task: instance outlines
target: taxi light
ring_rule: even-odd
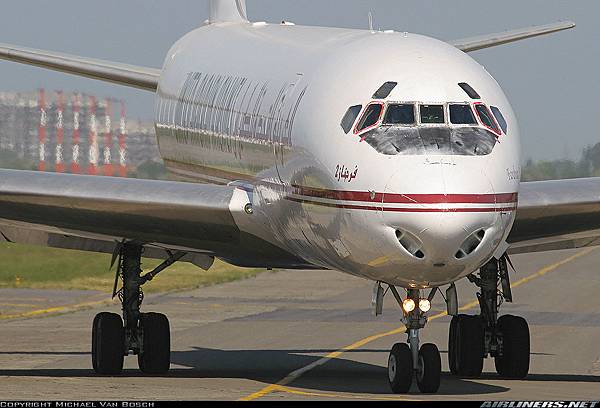
[[[420,299],[419,302],[419,308],[422,312],[426,313],[427,312],[431,309],[431,304],[429,300],[427,299]]]
[[[409,298],[403,301],[402,306],[403,310],[407,313],[409,313],[413,311],[415,309],[416,305],[414,300]]]

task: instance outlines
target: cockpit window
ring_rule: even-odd
[[[374,99],[383,99],[387,98],[392,91],[397,85],[397,82],[386,82],[376,91],[372,97]]]
[[[420,119],[421,123],[426,124],[445,124],[444,111],[444,105],[420,105]]]
[[[497,134],[501,134],[500,130],[493,116],[485,104],[476,104],[475,107],[478,115],[483,125],[493,131]]]
[[[376,125],[380,118],[383,110],[383,104],[379,103],[371,103],[366,109],[356,128],[355,132],[357,133],[372,126]]]
[[[341,122],[341,126],[346,134],[351,130],[354,123],[359,114],[362,109],[362,105],[356,105],[352,106],[348,109]]]
[[[450,122],[453,124],[477,124],[476,119],[470,105],[466,104],[449,104]]]
[[[499,141],[498,137],[502,134],[494,115],[482,102],[456,102],[431,104],[426,102],[390,102],[386,103],[375,101],[364,108],[354,128],[354,134],[359,134],[360,142],[368,144],[379,153],[390,156],[397,155],[444,155],[467,156],[484,156],[490,154]]]
[[[494,107],[496,106],[492,106],[490,107],[498,123],[502,129],[505,135],[506,134],[507,134],[508,129],[508,125],[504,117],[499,109],[500,108]]]
[[[413,104],[389,104],[385,115],[383,125],[413,125],[416,123],[415,116],[415,108]]]

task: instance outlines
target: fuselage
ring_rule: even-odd
[[[160,152],[171,174],[185,180],[224,184],[234,183],[244,190],[253,206],[252,217],[239,220],[240,228],[299,256],[314,265],[406,287],[430,287],[452,282],[476,270],[501,249],[514,220],[520,177],[520,144],[516,116],[497,82],[471,57],[444,42],[415,34],[254,23],[207,24],[183,37],[168,53],[159,85],[156,106],[156,127]]]

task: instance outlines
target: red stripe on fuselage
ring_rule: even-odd
[[[509,207],[472,207],[450,208],[437,208],[407,207],[393,207],[371,206],[367,206],[348,204],[340,204],[323,202],[291,197],[286,197],[287,200],[295,202],[335,208],[357,210],[392,212],[423,213],[457,213],[492,212],[510,212],[516,210],[516,205]]]
[[[345,201],[377,203],[406,204],[512,204],[517,202],[518,197],[518,193],[484,194],[415,194],[377,193],[354,191],[330,190],[293,185],[292,190],[293,194],[317,198]]]

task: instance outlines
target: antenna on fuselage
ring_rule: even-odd
[[[374,31],[373,26],[373,15],[371,11],[369,11],[368,16],[368,20],[369,30],[373,32]]]

